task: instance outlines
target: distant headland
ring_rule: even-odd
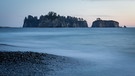
[[[120,27],[119,24],[119,22],[111,20],[101,20],[100,18],[96,18],[98,19],[93,22],[91,27]]]
[[[65,27],[72,27],[70,28],[75,27],[88,27],[87,21],[82,18],[79,18],[68,16],[67,17],[63,16],[57,15],[57,13],[53,12],[49,12],[48,14],[43,16],[42,14],[39,19],[35,16],[34,17],[30,15],[27,17],[25,17],[23,25],[23,27],[38,27],[51,28],[55,28],[60,27],[58,28]]]

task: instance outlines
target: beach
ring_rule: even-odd
[[[55,70],[62,70],[62,69],[70,67],[70,65],[71,65],[76,61],[74,61],[71,59],[67,57],[62,56],[58,56],[50,54],[43,53],[31,52],[19,52],[21,51],[15,52],[4,52],[0,51],[0,76],[47,76],[45,75],[49,76],[51,73],[51,75],[55,74]]]

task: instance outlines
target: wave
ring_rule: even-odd
[[[15,47],[19,47],[19,46],[7,44],[0,44],[0,46],[10,46]]]

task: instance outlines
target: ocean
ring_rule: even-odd
[[[36,52],[47,53],[56,55],[69,57],[78,59],[82,60],[83,66],[81,65],[71,69],[59,70],[57,74],[54,76],[135,76],[135,28],[0,28],[0,50],[3,51],[32,51]]]

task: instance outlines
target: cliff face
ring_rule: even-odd
[[[58,15],[54,12],[49,12],[48,15],[43,16],[42,14],[39,19],[36,17],[34,17],[30,15],[27,17],[25,17],[23,27],[55,27],[53,28],[58,27],[88,27],[88,25],[86,21],[81,18],[79,18],[68,16],[67,17]]]
[[[99,17],[97,20],[92,23],[92,27],[119,27],[119,23],[117,21],[109,20],[101,20]]]

